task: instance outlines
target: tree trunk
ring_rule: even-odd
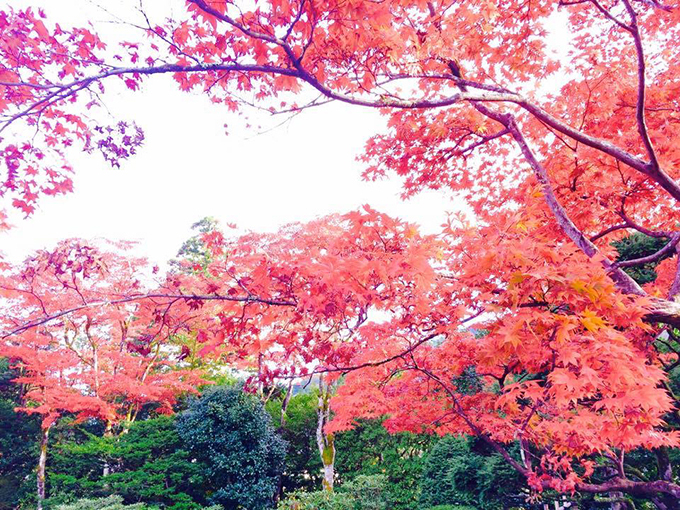
[[[286,393],[282,402],[280,420],[280,425],[279,429],[283,430],[286,422],[287,414],[287,408],[292,395],[293,381],[292,377],[289,381]]]
[[[334,467],[335,453],[334,438],[332,434],[324,434],[324,428],[330,418],[330,409],[329,404],[331,393],[331,389],[330,385],[324,385],[323,378],[323,374],[319,379],[319,396],[317,412],[318,420],[316,435],[317,444],[322,462],[323,466],[323,489],[327,491],[332,491],[334,483]]]
[[[46,496],[46,465],[49,434],[51,426],[49,426],[43,430],[43,432],[40,447],[40,453],[37,471],[37,510],[42,510],[44,501]]]
[[[103,477],[108,476],[111,472],[111,467],[108,459],[106,457],[102,460],[104,461],[103,471],[102,473]],[[104,436],[106,438],[111,438],[113,435],[113,424],[109,421],[106,425]]]

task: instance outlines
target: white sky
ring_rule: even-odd
[[[273,230],[290,221],[303,221],[334,212],[345,212],[367,204],[381,211],[421,225],[425,231],[435,232],[445,218],[445,212],[461,208],[442,193],[427,192],[405,202],[398,197],[401,184],[397,178],[375,183],[364,183],[360,177],[363,166],[355,160],[369,136],[380,131],[383,121],[377,112],[365,108],[336,104],[303,112],[287,125],[265,134],[231,128],[226,137],[223,124],[237,126],[241,122],[223,107],[209,103],[206,97],[179,92],[168,76],[147,79],[141,92],[104,95],[109,109],[120,119],[134,120],[145,130],[146,140],[138,154],[122,164],[121,169],[113,169],[98,155],[76,154],[71,161],[76,171],[74,192],[58,198],[43,197],[36,212],[30,219],[12,218],[15,228],[0,237],[0,249],[10,260],[18,261],[37,249],[53,246],[57,241],[69,237],[139,240],[139,252],[155,263],[163,263],[174,256],[182,242],[191,235],[190,225],[205,216],[212,216],[250,230]],[[90,1],[52,0],[42,4],[49,18],[65,26],[81,26],[88,20],[101,20],[104,16]],[[110,1],[105,4],[121,13],[129,12],[127,6],[139,3],[131,0]],[[17,8],[34,5],[38,2],[18,0],[5,3]],[[167,3],[146,0],[148,5],[158,9]],[[112,25],[94,25],[99,32],[110,30]]]

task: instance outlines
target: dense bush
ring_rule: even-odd
[[[145,510],[149,508],[145,504],[141,503],[130,505],[125,505],[121,496],[113,495],[105,498],[91,499],[81,499],[72,503],[59,505],[55,508],[58,510]]]
[[[267,410],[271,414],[273,422],[288,445],[285,470],[282,479],[282,488],[284,492],[291,492],[298,489],[313,490],[320,487],[322,465],[316,441],[317,414],[318,396],[314,391],[293,395],[287,406],[285,425],[281,428],[281,399],[272,399],[267,404]]]
[[[387,477],[383,475],[360,475],[355,477],[352,481],[348,482],[341,486],[340,492],[353,501],[355,510],[387,510],[388,506],[391,510],[394,506],[390,504],[389,499]]]
[[[336,491],[332,492],[320,490],[322,491],[305,492],[301,491],[289,494],[288,497],[279,503],[278,510],[354,510],[354,503],[343,494]]]
[[[432,507],[422,510],[479,510],[475,507],[464,505],[438,505],[433,507]]]
[[[250,510],[259,510],[272,507],[274,498],[284,466],[286,445],[272,426],[271,419],[260,402],[255,396],[245,393],[239,387],[214,387],[206,390],[202,396],[191,401],[187,409],[180,414],[177,421],[177,431],[193,457],[203,464],[207,490],[210,494],[211,503],[220,504],[227,510],[242,508]]]
[[[506,463],[499,454],[489,451],[483,443],[472,438],[445,436],[433,447],[426,459],[421,481],[420,506],[424,508],[440,505],[458,505],[484,508],[486,510],[504,509],[524,500],[522,490],[524,483],[519,474]]]
[[[654,238],[641,233],[634,233],[610,244],[618,251],[617,261],[637,259],[651,255],[659,251],[668,242],[668,238]],[[657,275],[656,268],[659,264],[659,260],[650,263],[624,268],[626,272],[640,284],[644,284],[656,280]],[[670,252],[665,258],[672,256]]]
[[[120,436],[106,437],[82,430],[77,433],[73,429],[69,440],[58,443],[52,448],[48,474],[50,496],[49,501],[53,503],[85,497],[100,497],[114,494],[123,497],[126,503],[142,502],[174,510],[194,510],[206,503],[204,494],[205,490],[204,466],[192,458],[177,432],[174,417],[163,416],[133,423],[128,433]],[[105,464],[110,468],[110,475],[103,476]]]
[[[50,497],[46,503],[50,508],[82,497],[99,498],[112,495],[121,496],[125,504],[144,503],[150,507],[174,510],[197,510],[209,504],[220,503],[228,510],[239,508],[258,510],[271,507],[283,466],[285,446],[271,425],[269,417],[258,400],[237,388],[215,387],[207,390],[203,397],[191,401],[187,410],[176,417],[163,416],[133,423],[127,434],[103,438],[101,430],[83,425],[67,428],[68,433],[62,433],[51,451],[48,475]],[[105,465],[111,472],[104,476]]]
[[[425,455],[436,441],[436,437],[430,435],[406,433],[389,434],[382,425],[383,420],[359,420],[354,429],[337,434],[335,439],[336,449],[336,469],[341,482],[348,482],[360,475],[385,475],[385,489],[391,510],[411,510],[417,507],[419,482],[425,459]]]
[[[16,412],[15,408],[20,405],[20,389],[18,385],[12,384],[11,380],[19,375],[15,370],[10,369],[7,360],[0,358],[0,510],[9,510],[14,508],[23,494],[27,479],[35,480],[33,473],[38,457],[38,441],[40,434],[40,422],[39,418]]]

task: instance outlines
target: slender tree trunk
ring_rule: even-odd
[[[324,434],[324,428],[330,419],[330,409],[329,404],[331,393],[331,389],[330,385],[324,385],[323,378],[323,374],[319,379],[319,396],[317,412],[318,420],[316,435],[317,444],[322,462],[323,466],[323,489],[327,491],[332,491],[334,483],[334,468],[335,452],[334,439],[333,434]]]
[[[104,477],[108,476],[111,472],[111,467],[108,459],[104,457],[104,463],[102,475]],[[110,421],[106,425],[104,436],[105,438],[109,438],[113,436],[113,427]]]
[[[290,402],[292,394],[293,383],[293,379],[290,379],[288,384],[284,398],[281,406],[280,423],[278,429],[277,429],[280,434],[282,434],[286,423],[287,415],[287,408]],[[276,493],[274,497],[274,503],[278,503],[281,498],[283,494],[283,475],[278,476],[277,488]]]
[[[46,465],[49,435],[51,425],[43,430],[40,448],[40,453],[37,471],[37,510],[42,510],[44,501],[46,496]]]
[[[285,396],[282,402],[281,410],[280,423],[280,431],[284,428],[287,416],[287,408],[291,398],[292,394],[293,383],[293,379],[290,379],[288,385]]]

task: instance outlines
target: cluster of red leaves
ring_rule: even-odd
[[[215,355],[242,367],[258,367],[263,381],[285,376],[308,374],[319,360],[338,365],[346,364],[363,345],[353,341],[353,332],[367,320],[367,314],[389,311],[400,315],[405,323],[422,321],[429,313],[429,285],[435,274],[428,261],[436,240],[418,234],[413,226],[367,208],[362,212],[326,217],[304,225],[291,223],[276,234],[251,234],[216,244],[214,233],[204,238],[212,253],[212,261],[203,271],[177,274],[171,277],[172,284],[193,294],[209,296],[228,296],[250,298],[246,303],[203,300],[200,310],[201,326],[197,327],[201,355]]]
[[[79,420],[97,418],[112,426],[132,421],[143,406],[153,405],[157,412],[168,413],[181,393],[194,392],[202,380],[199,375],[178,365],[177,354],[166,341],[172,330],[158,320],[158,314],[151,303],[115,302],[145,292],[139,279],[145,268],[144,261],[120,254],[121,246],[106,252],[77,240],[62,241],[55,250],[39,252],[14,271],[7,267],[0,284],[3,299],[3,331],[12,332],[0,341],[0,355],[9,358],[21,375],[14,381],[26,387],[24,412],[41,414],[46,429],[65,413],[71,413]]]
[[[3,35],[0,45],[0,157],[4,164],[0,196],[10,199],[13,206],[30,216],[40,195],[57,195],[72,191],[71,168],[66,157],[67,148],[80,144],[85,151],[99,150],[112,165],[118,166],[120,161],[129,157],[144,140],[141,131],[135,126],[132,133],[126,134],[119,123],[115,129],[121,133],[121,139],[115,145],[111,136],[113,128],[102,126],[102,121],[92,114],[100,103],[99,94],[104,92],[103,84],[91,76],[111,68],[104,63],[101,53],[106,47],[96,34],[85,28],[64,29],[58,24],[47,28],[44,11],[10,10],[0,12],[0,29]]]
[[[501,444],[518,440],[529,445],[527,465],[537,488],[540,480],[559,490],[572,490],[584,474],[582,462],[588,464],[590,455],[680,445],[679,431],[664,430],[664,415],[675,407],[662,384],[666,375],[653,344],[654,330],[642,320],[646,312],[646,299],[619,294],[601,265],[554,236],[552,220],[540,211],[498,214],[493,225],[479,228],[450,228],[446,251],[429,297],[430,318],[438,317],[439,325],[422,328],[395,320],[363,326],[358,332],[368,347],[359,351],[350,365],[376,365],[348,374],[332,404],[336,414],[330,430],[350,428],[356,417],[390,416],[385,425],[391,430],[481,435]],[[414,346],[434,328],[440,336],[414,350]],[[460,326],[465,314],[479,315],[469,326]]]

